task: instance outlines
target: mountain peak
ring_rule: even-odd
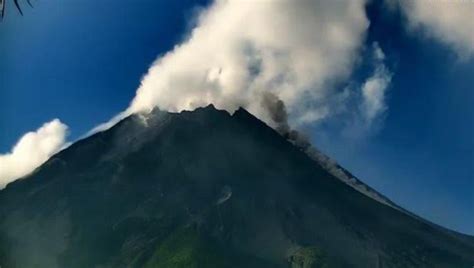
[[[243,122],[246,122],[249,127],[253,128],[258,127],[262,127],[267,129],[270,128],[267,124],[262,121],[249,112],[244,108],[243,107],[239,107],[232,115],[232,117]]]
[[[212,103],[210,104],[209,104],[206,106],[196,108],[194,111],[218,111],[218,109],[216,109],[216,108]]]
[[[250,113],[246,110],[246,109],[241,106],[239,106],[239,107],[233,114],[233,116],[242,117],[255,117]]]
[[[0,191],[0,267],[189,267],[282,267],[413,267],[470,267],[474,261],[474,243],[471,239],[424,222],[374,200],[351,188],[336,178],[264,123],[240,107],[233,115],[210,106],[180,113],[157,112],[150,115],[133,115],[108,130],[73,144],[19,183]]]

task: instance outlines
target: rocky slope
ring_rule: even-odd
[[[273,130],[241,108],[232,115],[209,106],[192,112],[168,113],[156,110],[147,115],[132,115],[110,129],[75,143],[53,157],[32,174],[7,186],[0,194],[0,264],[1,268],[18,267],[228,267],[471,267],[474,263],[474,238],[443,229],[376,200],[347,185]]]

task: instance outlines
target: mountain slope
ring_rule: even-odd
[[[192,112],[170,113],[155,111],[148,115],[132,115],[110,129],[80,141],[54,156],[32,174],[7,186],[0,194],[0,267],[9,267],[471,267],[474,263],[474,239],[430,224],[377,201],[355,190],[332,175],[324,168],[263,123],[241,108],[232,115],[209,106]]]

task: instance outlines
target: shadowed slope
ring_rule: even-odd
[[[364,195],[332,176],[324,168],[263,123],[242,109],[232,115],[209,106],[192,112],[168,113],[156,110],[148,115],[132,115],[110,129],[80,141],[56,155],[28,177],[10,184],[0,194],[0,266],[5,267],[264,267],[471,267],[474,262],[474,243],[472,238],[448,231],[394,209]]]

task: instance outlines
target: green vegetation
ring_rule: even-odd
[[[289,259],[290,264],[292,268],[328,268],[328,262],[326,254],[322,250],[318,248],[313,246],[314,247],[305,247],[301,248],[292,255]]]
[[[230,267],[229,263],[226,263],[226,259],[216,245],[215,245],[199,235],[195,230],[189,229],[178,230],[173,233],[159,245],[145,266],[147,268],[187,268],[210,267]]]

